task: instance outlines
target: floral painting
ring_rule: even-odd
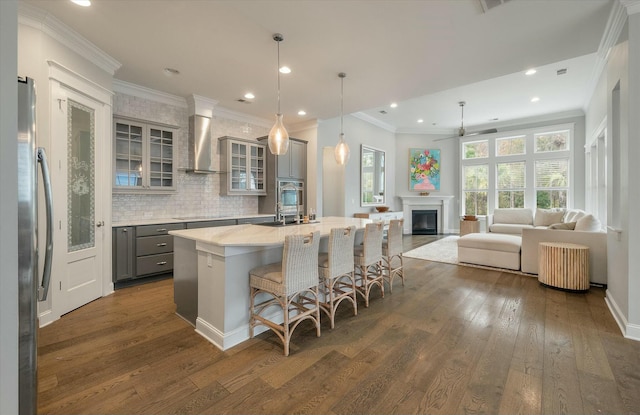
[[[425,191],[440,190],[440,149],[410,149],[410,181],[409,185],[411,191]]]

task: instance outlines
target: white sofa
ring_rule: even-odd
[[[589,246],[590,260],[590,282],[600,284],[607,284],[607,243],[606,232],[600,229],[600,222],[591,215],[581,210],[556,210],[536,209],[535,215],[531,209],[514,209],[495,209],[492,215],[487,216],[487,232],[499,234],[521,235],[522,240],[521,249],[521,271],[532,274],[538,274],[538,243],[543,242],[562,242],[579,244]]]

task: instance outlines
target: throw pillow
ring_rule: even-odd
[[[542,209],[536,209],[534,221],[534,226],[548,226],[553,224],[562,222],[564,214],[564,210]]]
[[[588,214],[577,220],[576,225],[574,230],[579,231],[584,231],[595,232],[601,230],[601,225],[600,221],[591,214]]]
[[[575,226],[576,226],[576,222],[570,222],[566,223],[557,223],[553,224],[548,227],[549,229],[564,230],[574,230]]]

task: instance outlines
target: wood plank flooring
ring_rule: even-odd
[[[283,357],[280,340],[269,331],[223,353],[194,332],[193,327],[174,314],[172,279],[122,289],[68,314],[39,331],[39,414],[122,414],[319,413],[324,414],[385,413],[485,413],[524,414],[637,413],[640,408],[640,343],[624,339],[604,303],[604,290],[593,288],[586,294],[567,293],[543,287],[532,277],[406,258],[406,286],[397,285],[383,299],[375,289],[369,309],[361,303],[356,317],[346,304],[340,308],[333,331],[323,318],[321,338],[317,338],[311,324],[303,323],[293,334],[290,357]],[[437,237],[406,237],[405,251]]]

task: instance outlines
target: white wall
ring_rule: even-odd
[[[17,82],[17,1],[9,0],[1,0],[0,6],[0,78],[0,167],[2,172],[0,176],[0,219],[0,261],[2,268],[0,276],[0,414],[18,414],[18,296],[17,201]]]
[[[396,194],[395,184],[396,164],[396,146],[394,133],[387,131],[347,114],[344,118],[344,129],[345,139],[350,149],[350,159],[345,168],[344,175],[345,179],[344,184],[345,189],[344,216],[351,217],[356,213],[373,212],[373,207],[360,207],[360,154],[362,143],[386,152],[386,188],[385,192],[388,196],[385,204],[390,206],[392,210],[401,210],[401,207],[388,197]],[[319,122],[318,131],[318,148],[333,147],[337,144],[340,132],[340,117]],[[322,164],[318,162],[318,188],[322,189]]]
[[[460,177],[459,142],[457,138],[446,139],[438,141],[434,139],[446,137],[441,135],[411,134],[396,134],[396,169],[395,180],[396,196],[395,200],[398,211],[402,209],[401,196],[417,196],[418,192],[409,191],[409,149],[413,148],[428,149],[440,149],[441,162],[440,191],[431,191],[429,195],[454,196],[450,203],[449,223],[444,225],[444,229],[459,229],[459,187]]]

